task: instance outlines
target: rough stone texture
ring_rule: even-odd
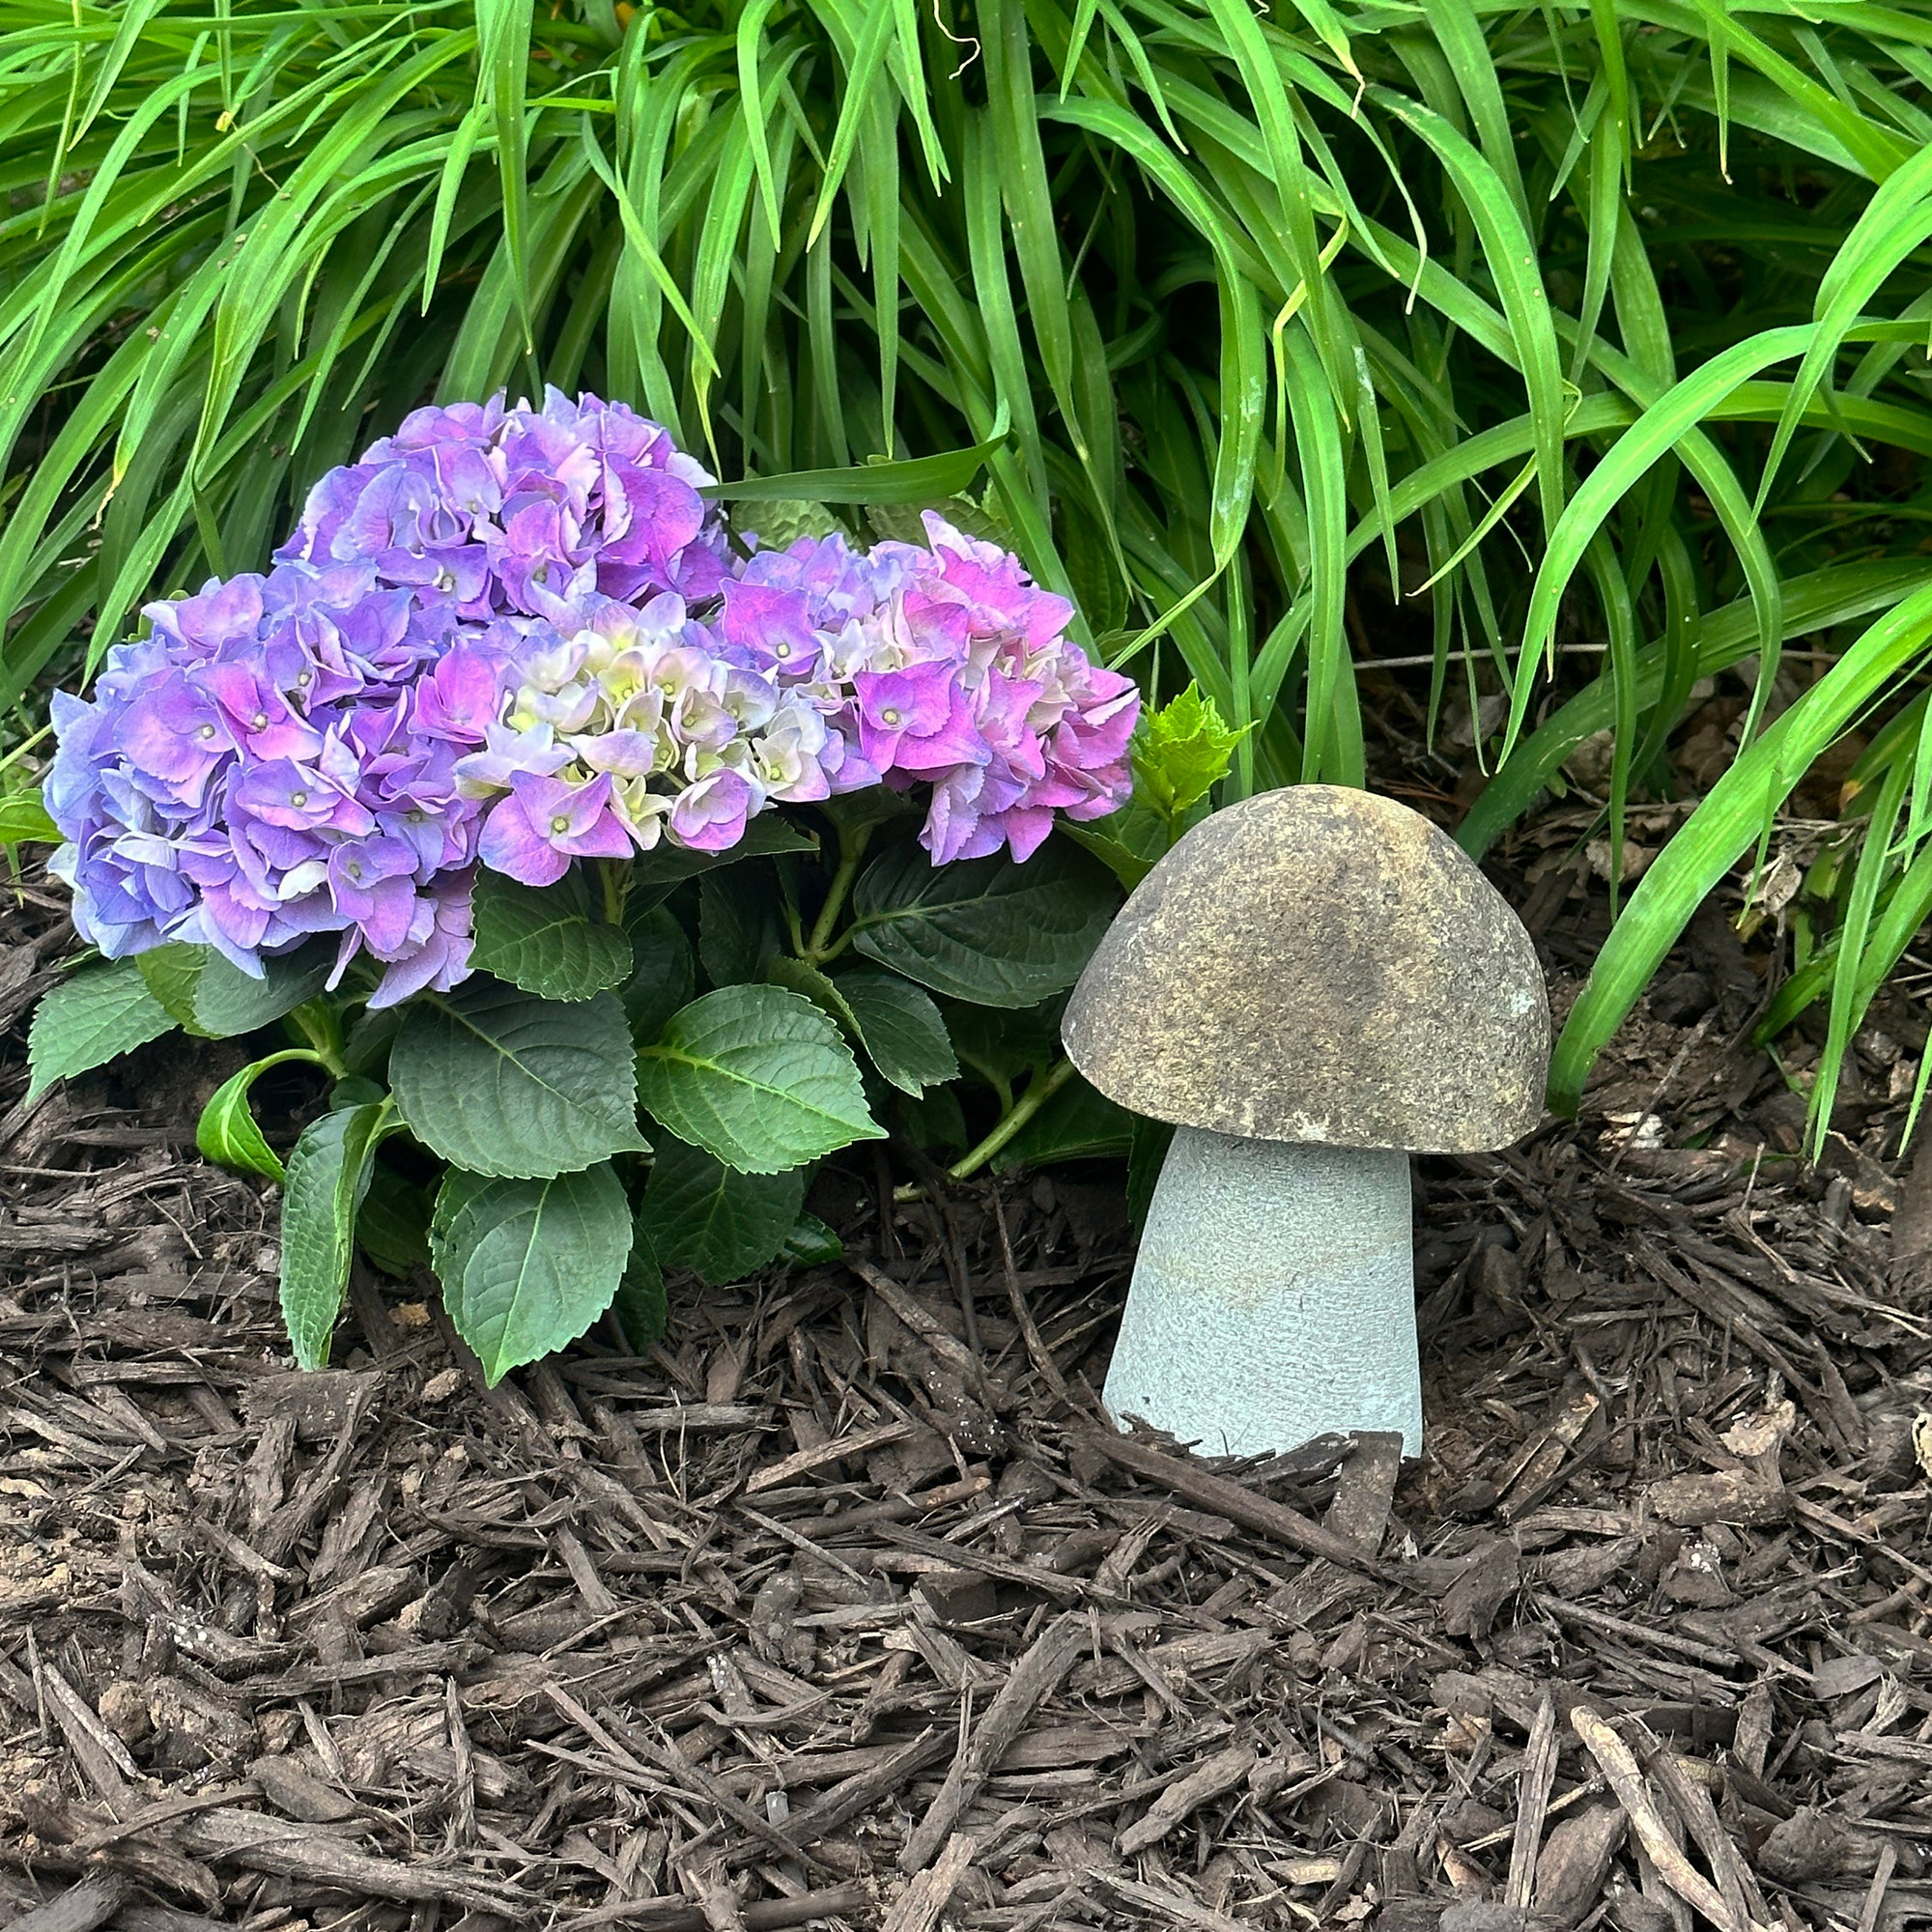
[[[1070,1058],[1095,1087],[1127,1109],[1184,1125],[1264,1139],[1443,1151],[1492,1150],[1516,1141],[1540,1120],[1549,1047],[1548,997],[1531,940],[1507,903],[1447,835],[1406,806],[1361,790],[1307,784],[1263,794],[1217,812],[1191,830],[1139,887],[1094,954],[1069,1003],[1062,1030]]]
[[[1329,1432],[1382,1431],[1402,1434],[1406,1454],[1420,1454],[1422,1419],[1414,1308],[1408,1161],[1403,1153],[1236,1138],[1182,1127],[1175,1136],[1152,1199],[1105,1388],[1105,1401],[1117,1419],[1141,1418],[1211,1455],[1287,1452]]]

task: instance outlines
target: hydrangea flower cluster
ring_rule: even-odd
[[[623,407],[586,395],[575,403],[552,388],[541,411],[504,401],[426,408],[411,413],[394,436],[375,442],[359,463],[330,471],[311,492],[297,532],[275,560],[372,564],[382,585],[407,588],[424,606],[447,606],[465,621],[483,621],[505,612],[568,621],[580,601],[592,594],[632,603],[670,590],[696,604],[715,598],[730,565],[725,527],[698,492],[713,479],[696,460],[677,450],[667,431]]]
[[[903,790],[922,781],[933,787],[923,841],[936,864],[989,855],[1007,845],[1022,861],[1047,837],[1056,810],[1076,820],[1103,816],[1122,805],[1131,785],[1126,751],[1138,715],[1138,694],[1129,679],[1090,662],[1064,635],[1073,607],[1032,584],[1016,557],[926,515],[929,548],[887,542],[861,555],[836,535],[756,554],[724,586],[718,635],[758,666],[784,693],[808,696],[844,748],[834,789],[882,781]]]
[[[316,487],[272,569],[147,608],[151,635],[111,651],[90,701],[57,694],[47,804],[67,841],[53,864],[73,888],[77,929],[110,957],[180,940],[211,945],[249,973],[317,932],[338,933],[337,975],[361,952],[384,967],[375,1006],[454,984],[469,973],[471,882],[478,864],[533,886],[554,882],[579,858],[620,859],[665,840],[702,851],[727,850],[757,812],[878,783],[932,786],[923,840],[934,861],[1037,849],[1057,812],[1092,819],[1123,802],[1138,694],[1065,639],[1071,606],[1033,585],[1014,557],[928,517],[929,547],[888,542],[862,554],[838,536],[733,557],[723,525],[698,492],[710,478],[658,428],[620,406],[551,393],[541,411],[494,402],[425,410]]]

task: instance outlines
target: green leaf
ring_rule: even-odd
[[[683,1009],[638,1057],[639,1096],[646,1109],[675,1134],[742,1172],[767,1174],[798,1166],[857,1140],[885,1137],[867,1109],[857,1064],[834,1021],[805,997],[773,985],[740,985],[713,991]]]
[[[492,1387],[511,1369],[552,1353],[584,1331],[612,1304],[632,1247],[631,1213],[622,1184],[607,1161],[585,1170],[538,1179],[484,1179],[469,1175],[447,1178],[448,1211],[440,1198],[432,1228],[432,1259],[452,1323],[476,1354]]]
[[[388,1079],[402,1117],[421,1141],[456,1167],[489,1177],[542,1179],[589,1166],[617,1152],[648,1149],[636,1127],[636,1081],[630,1035],[621,1005],[608,991],[567,1006],[547,1001],[480,978],[449,994],[423,1000],[412,1009],[390,1052]]]
[[[212,948],[177,942],[139,955],[140,969],[155,996],[186,1030],[203,1037],[219,1038],[242,1036],[272,1023],[322,991],[332,969],[337,946],[331,937],[320,935],[291,952],[263,960],[263,977],[250,976]]]
[[[963,1066],[993,1084],[1004,1093],[1021,1075],[1045,1069],[1061,1057],[1060,1019],[1065,1002],[1056,999],[1030,1009],[994,1010],[979,1005],[948,1003],[944,1015],[952,1042]]]
[[[793,956],[781,953],[768,961],[764,977],[772,983],[785,987],[811,1001],[840,1025],[854,1042],[859,1038],[858,1020],[838,985],[821,970]]]
[[[755,530],[761,549],[784,550],[801,537],[816,538],[828,535],[850,535],[843,525],[822,502],[807,498],[766,499],[746,524]]]
[[[633,1247],[611,1308],[632,1349],[640,1355],[663,1339],[668,1329],[668,1307],[663,1271],[641,1228],[634,1231]]]
[[[930,997],[918,986],[887,973],[854,972],[839,975],[833,982],[851,1015],[864,1051],[889,1083],[916,1098],[925,1089],[958,1077],[959,1066],[942,1016]]]
[[[931,456],[846,468],[800,471],[706,486],[702,494],[725,500],[784,502],[803,498],[825,503],[855,504],[926,504],[960,494],[1008,439],[1008,417],[1004,406],[986,441]]]
[[[205,1157],[219,1164],[261,1176],[279,1184],[285,1180],[284,1165],[266,1141],[251,1113],[249,1098],[253,1084],[267,1069],[295,1060],[314,1061],[317,1056],[303,1049],[293,1049],[270,1055],[245,1066],[221,1085],[203,1109],[196,1129],[196,1146]]]
[[[1764,833],[1802,776],[1869,705],[1875,692],[1921,660],[1932,631],[1932,587],[1907,598],[1865,630],[1822,676],[1738,755],[1639,880],[1558,1036],[1552,1055],[1548,1096],[1552,1111],[1575,1114],[1594,1057],[1609,1039],[1696,910]]]
[[[779,892],[768,866],[707,873],[699,882],[698,959],[714,986],[731,985],[762,979],[766,964],[778,954],[781,942]]]
[[[1210,697],[1202,696],[1198,684],[1192,683],[1167,705],[1147,714],[1130,749],[1137,794],[1173,823],[1202,799],[1231,771],[1235,751],[1248,730],[1229,728]]]
[[[385,1096],[387,1091],[381,1082],[366,1075],[351,1073],[334,1082],[330,1087],[327,1103],[331,1110],[378,1102]]]
[[[863,873],[852,895],[856,947],[874,961],[949,997],[993,1007],[1021,1009],[1072,986],[1113,917],[1119,895],[1101,866],[1065,841],[1051,838],[1027,863],[1002,856],[934,867],[922,848],[910,843],[888,851]]]
[[[28,1052],[30,1078],[27,1099],[31,1101],[55,1082],[91,1070],[169,1032],[175,1022],[151,992],[134,960],[125,959],[80,969],[49,991],[37,1007],[29,1032]]]
[[[956,1090],[949,1085],[930,1089],[918,1099],[907,1097],[897,1102],[900,1122],[908,1138],[916,1145],[930,1151],[940,1150],[964,1151],[973,1142]]]
[[[371,1262],[389,1275],[404,1280],[430,1264],[428,1236],[432,1202],[427,1190],[405,1178],[380,1156],[374,1164],[356,1223],[356,1242]]]
[[[748,1174],[728,1167],[699,1148],[668,1136],[660,1148],[639,1213],[639,1228],[661,1266],[690,1269],[714,1288],[736,1281],[780,1256],[796,1224],[806,1193],[807,1171],[802,1167],[776,1174]]]
[[[1136,1116],[1133,1120],[1128,1156],[1127,1182],[1127,1208],[1130,1221],[1137,1230],[1145,1227],[1147,1215],[1175,1130],[1173,1124]]]
[[[990,488],[983,502],[965,496],[916,504],[867,506],[867,521],[877,537],[925,547],[929,541],[924,520],[927,511],[936,513],[960,533],[1010,549],[1015,541],[1014,531],[999,511]]]
[[[0,844],[11,848],[25,843],[60,843],[62,835],[45,810],[40,789],[0,795]]]
[[[210,957],[194,988],[194,1009],[197,1025],[214,1037],[228,1037],[249,1033],[277,1020],[322,991],[332,970],[336,949],[333,936],[320,935],[293,952],[262,961],[265,975],[258,980],[217,953]]]
[[[386,1066],[387,1056],[408,1013],[408,1007],[391,1007],[371,1011],[365,1008],[349,1027],[343,1051],[344,1063],[350,1073],[381,1078]]]
[[[477,969],[546,999],[573,1004],[623,984],[634,967],[629,939],[621,928],[590,921],[588,891],[582,869],[574,868],[550,888],[532,888],[484,868],[477,871],[473,895],[474,931],[471,963]]]
[[[1136,889],[1174,843],[1174,827],[1166,816],[1136,802],[1102,819],[1087,823],[1063,823],[1058,831],[1106,865],[1122,886],[1129,893]]]
[[[916,1098],[926,1087],[956,1077],[959,1067],[939,1010],[923,989],[894,976],[870,972],[845,973],[835,980],[803,960],[781,954],[769,962],[766,979],[806,997],[834,1018],[890,1084]]]
[[[149,989],[175,1022],[198,1037],[210,1037],[195,1016],[194,992],[213,953],[208,947],[182,943],[171,943],[136,955],[135,963]]]
[[[781,1252],[789,1262],[802,1266],[819,1266],[838,1261],[845,1252],[844,1243],[837,1232],[810,1211],[801,1210],[784,1241]]]
[[[367,1188],[376,1147],[392,1119],[387,1102],[324,1114],[303,1131],[289,1158],[283,1204],[280,1300],[297,1363],[307,1370],[326,1367],[332,1331],[347,1289],[358,1211]]]
[[[690,1001],[696,987],[692,946],[673,914],[659,905],[629,921],[628,929],[635,962],[631,977],[618,991],[635,1040],[640,1045],[653,1041],[673,1013]]]

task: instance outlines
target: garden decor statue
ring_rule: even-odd
[[[1364,791],[1309,784],[1260,794],[1201,821],[1164,857],[1132,896],[1087,967],[1065,1014],[1064,1038],[1074,1065],[1109,1098],[1178,1127],[1153,1195],[1104,1396],[1117,1418],[1140,1418],[1217,1455],[1287,1452],[1327,1432],[1400,1431],[1407,1454],[1420,1453],[1422,1416],[1413,1299],[1408,1153],[1496,1150],[1538,1122],[1550,1042],[1547,995],[1531,939],[1506,902],[1446,834],[1408,808]]]

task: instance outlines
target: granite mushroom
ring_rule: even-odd
[[[1410,808],[1362,790],[1310,783],[1259,794],[1209,816],[1187,833],[1136,890],[1093,957],[1065,1012],[1063,1037],[1075,1067],[1116,1103],[1177,1127],[1150,1207],[1104,1397],[1117,1419],[1138,1418],[1215,1455],[1287,1452],[1328,1433],[1400,1432],[1406,1454],[1420,1453],[1422,1417],[1413,1292],[1410,1153],[1498,1150],[1540,1121],[1549,1048],[1548,994],[1531,939],[1505,900],[1447,835]]]

